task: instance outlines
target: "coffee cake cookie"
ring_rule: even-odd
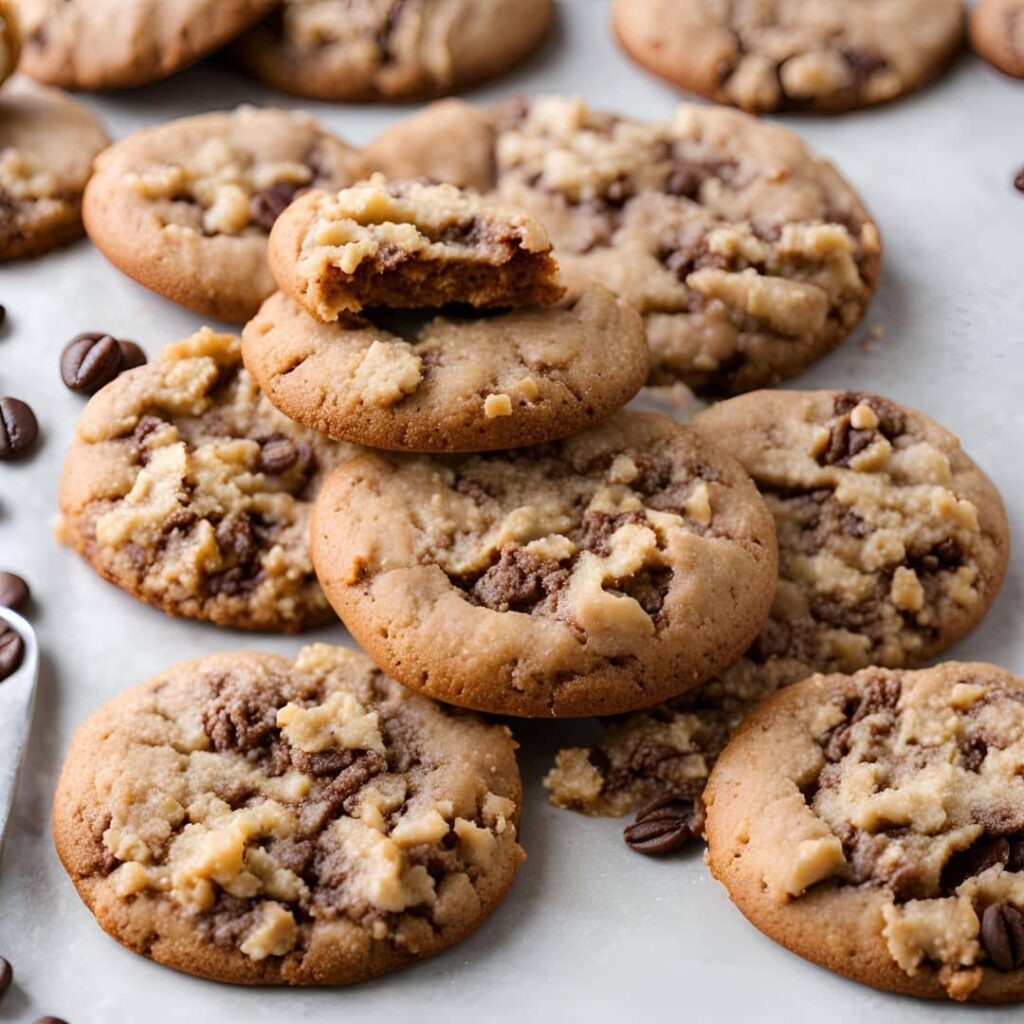
[[[21,49],[21,40],[16,11],[11,0],[0,0],[0,85],[13,74],[18,65]]]
[[[795,134],[732,110],[684,104],[668,122],[646,123],[590,110],[578,99],[543,97],[513,101],[487,112],[452,100],[436,104],[380,135],[364,152],[369,164],[394,178],[422,175],[486,192],[538,218],[550,234],[564,283],[572,295],[591,282],[601,283],[642,312],[653,357],[652,384],[682,381],[702,394],[730,394],[770,385],[792,375],[835,347],[859,323],[879,282],[882,248],[877,228],[850,186]]]
[[[313,187],[339,188],[362,176],[362,162],[357,152],[305,115],[242,106],[233,112],[219,112],[175,121],[139,131],[109,149],[97,163],[97,171],[85,195],[84,216],[90,238],[118,268],[148,288],[202,314],[234,322],[246,322],[275,289],[266,256],[268,234],[277,217],[300,192]]]
[[[515,838],[522,792],[509,730],[412,694],[378,672],[364,655],[322,644],[304,648],[295,660],[249,653],[215,655],[178,666],[100,708],[78,729],[65,762],[54,803],[53,830],[58,853],[81,897],[105,931],[130,949],[176,969],[220,981],[248,984],[335,985],[357,982],[401,967],[456,943],[481,924],[505,895],[524,856]]]
[[[887,101],[918,88],[947,67],[963,38],[963,6],[961,0],[674,0],[614,0],[613,21],[616,34],[625,51],[645,68],[682,88],[754,112],[785,110],[843,111]]]
[[[276,89],[302,96],[334,101],[405,100],[452,92],[504,74],[535,51],[547,35],[555,16],[552,0],[285,0],[277,13],[245,36],[235,48],[240,64],[251,73]]]
[[[596,747],[563,749],[546,781],[554,803],[590,813],[621,814],[667,791],[695,801],[720,750],[743,716],[776,689],[817,672],[853,672],[870,664],[918,667],[951,647],[983,618],[1000,588],[1009,556],[1009,529],[998,492],[947,431],[921,414],[871,394],[825,392],[759,392],[716,405],[691,419],[691,428],[738,459],[757,484],[773,516],[779,545],[779,580],[771,616],[747,654],[713,682],[659,707],[610,724]]]
[[[1024,680],[991,665],[953,663],[915,672],[870,667],[854,675],[816,676],[779,692],[748,718],[717,761],[705,794],[710,867],[744,915],[766,935],[813,962],[875,987],[922,997],[991,1002],[1017,1001],[1024,991]]]
[[[556,280],[558,271],[545,230],[535,219],[515,209],[498,206],[446,183],[390,182],[380,175],[334,194],[314,190],[294,203],[276,222],[269,241],[270,265],[279,286],[314,317],[329,323],[344,313],[359,313],[364,307],[419,308],[458,303],[484,309],[552,304],[565,293]]]
[[[281,292],[271,297],[242,333],[245,364],[269,399],[289,418],[336,438],[385,449],[416,451],[484,451],[539,443],[570,435],[602,419],[629,401],[641,388],[648,372],[649,355],[637,312],[599,286],[591,286],[567,307],[516,310],[486,317],[456,312],[417,315],[379,311],[329,324],[315,320]]]
[[[83,233],[81,213],[82,194],[91,173],[94,158],[110,141],[97,117],[59,91],[45,87],[19,75],[5,83],[0,93],[0,260],[39,255],[79,238]]]
[[[68,453],[60,489],[60,538],[75,549],[108,581],[166,612],[235,627],[292,631],[327,621],[330,610],[313,573],[307,542],[310,504],[323,476],[350,455],[352,451],[288,420],[272,407],[242,366],[239,339],[206,330],[164,349],[152,363],[121,374],[89,401],[78,423],[75,442]]]
[[[40,81],[73,89],[123,89],[143,85],[169,76],[232,40],[275,7],[279,0],[16,0],[24,32],[23,70]]]
[[[679,424],[664,417],[620,412],[601,425],[561,442],[494,455],[433,458],[366,453],[334,471],[317,498],[311,532],[314,564],[327,596],[348,627],[379,665],[404,684],[454,704],[497,713],[539,717],[616,713],[664,700],[704,681],[737,658],[762,625],[769,610],[776,571],[776,550],[770,515],[740,466]]]
[[[1005,73],[1016,78],[1024,78],[1024,2],[1020,0],[982,0],[971,10],[969,25],[971,42],[974,49],[984,60]]]

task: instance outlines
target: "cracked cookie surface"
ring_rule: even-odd
[[[992,665],[949,663],[917,672],[870,668],[853,675],[816,676],[780,691],[747,719],[718,760],[705,793],[710,867],[742,912],[765,934],[807,959],[869,985],[923,997],[999,1002],[1024,998],[1024,681]]]
[[[203,314],[234,322],[247,321],[276,288],[266,258],[268,233],[279,215],[301,192],[314,187],[340,188],[363,176],[360,154],[305,115],[242,106],[235,111],[198,115],[139,131],[104,152],[85,196],[84,215],[90,238],[118,268],[149,289]]]
[[[618,412],[599,426],[561,442],[489,456],[422,457],[368,453],[341,467],[326,481],[315,506],[311,535],[314,564],[329,599],[352,632],[380,665],[406,685],[443,700],[490,712],[539,717],[617,713],[674,696],[719,672],[745,649],[767,616],[776,573],[776,549],[770,516],[752,484],[736,463],[701,441],[692,431],[664,417]]]
[[[242,66],[269,85],[289,93],[328,100],[404,100],[448,93],[503,74],[529,56],[545,40],[555,14],[551,0],[286,0],[275,15],[243,37],[235,51]]]
[[[971,43],[974,49],[984,60],[1010,76],[1024,79],[1024,2],[1020,0],[982,0],[971,10],[969,23]]]
[[[24,35],[23,70],[40,81],[73,89],[119,89],[136,87],[167,77],[230,41],[274,8],[278,0],[132,0],[128,4],[120,0],[17,0]]]
[[[279,287],[317,319],[331,323],[346,313],[358,313],[365,307],[408,308],[438,308],[454,302],[482,309],[550,305],[563,296],[549,240],[542,226],[526,213],[490,202],[450,185],[421,182],[390,182],[377,173],[371,179],[332,194],[316,190],[296,201],[276,222],[269,241],[270,264]]]
[[[331,611],[313,573],[308,546],[308,525],[312,499],[323,477],[354,450],[291,422],[274,409],[242,366],[239,339],[205,330],[165,348],[151,364],[123,373],[91,399],[77,424],[76,439],[68,454],[60,487],[60,538],[78,551],[102,577],[164,612],[236,627],[293,631],[328,621]]]
[[[616,0],[613,10],[614,29],[623,47],[641,66],[685,89],[754,112],[785,110],[844,111],[887,101],[920,87],[948,65],[963,36],[963,6],[960,0]]]
[[[951,647],[983,618],[1000,588],[1009,555],[1009,529],[998,492],[947,431],[923,415],[871,394],[826,392],[764,392],[733,399],[696,415],[691,427],[738,459],[758,486],[774,518],[779,547],[779,580],[771,616],[748,652],[716,680],[665,705],[610,724],[595,747],[561,750],[546,782],[554,803],[590,813],[619,814],[667,790],[698,797],[716,757],[744,716],[778,688],[818,672],[853,672],[872,664],[916,668]]]
[[[379,136],[363,152],[371,166],[395,178],[425,176],[485,192],[533,215],[545,226],[570,295],[592,281],[603,284],[642,312],[653,359],[651,383],[683,382],[702,394],[731,394],[770,385],[791,376],[835,347],[859,323],[879,282],[882,246],[877,228],[851,187],[795,134],[736,111],[684,104],[668,122],[646,123],[588,109],[579,99],[541,97],[515,100],[487,112],[453,100],[437,103]]]
[[[481,924],[505,894],[524,855],[515,838],[522,792],[509,730],[411,693],[381,674],[362,653],[320,644],[302,649],[294,662],[281,657],[247,653],[216,655],[178,666],[144,685],[128,691],[94,713],[77,732],[65,761],[54,804],[53,829],[58,853],[80,895],[105,931],[132,950],[176,969],[221,981],[250,984],[332,985],[356,982],[398,968],[455,943]]]
[[[650,361],[641,323],[633,309],[595,285],[564,308],[522,309],[485,317],[450,314],[405,315],[378,311],[326,325],[314,320],[282,292],[272,296],[242,332],[245,363],[269,399],[290,418],[333,437],[378,448],[415,451],[497,450],[544,442],[572,434],[604,418],[628,402],[643,385]]]
[[[94,159],[110,142],[99,120],[89,111],[57,90],[39,85],[19,74],[4,84],[0,97],[0,260],[39,255],[82,236],[82,194],[91,173]]]

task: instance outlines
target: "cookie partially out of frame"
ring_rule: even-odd
[[[103,153],[85,197],[84,214],[89,237],[116,267],[149,289],[202,314],[233,322],[246,322],[276,288],[267,262],[267,238],[277,217],[299,193],[314,187],[339,188],[362,176],[362,163],[357,151],[319,126],[310,116],[277,110],[241,107],[233,111],[206,114],[170,122],[136,132]]]
[[[816,676],[781,691],[748,718],[719,758],[705,792],[709,865],[740,910],[766,935],[809,960],[871,986],[920,997],[993,1002],[1024,999],[1024,680],[991,665],[951,662],[920,671],[868,668],[854,675]]]
[[[1020,0],[982,0],[971,10],[969,23],[971,43],[975,51],[985,60],[996,68],[1013,77],[1024,78],[1024,2]]]
[[[964,16],[962,0],[673,0],[616,0],[613,10],[614,29],[623,48],[642,66],[684,89],[754,112],[788,110],[844,111],[887,101],[923,86],[947,67],[962,40]]]
[[[59,90],[42,86],[18,74],[0,88],[0,261],[39,255],[78,239],[82,234],[82,196],[96,157],[110,141],[96,116]]]
[[[853,672],[867,666],[918,667],[950,648],[984,617],[1000,589],[1010,552],[1009,528],[998,491],[949,432],[923,414],[867,393],[766,391],[739,397],[712,407],[692,418],[693,429],[738,459],[758,486],[773,516],[779,545],[779,579],[771,616],[746,654],[715,680],[664,705],[610,723],[595,747],[563,749],[545,782],[555,803],[590,813],[620,814],[667,791],[699,797],[714,760],[741,719],[776,689],[817,672]]]
[[[84,557],[101,576],[143,601],[173,614],[240,628],[294,631],[327,621],[331,612],[313,572],[308,546],[310,504],[324,476],[353,451],[291,421],[274,409],[242,366],[239,339],[205,330],[163,349],[150,364],[121,374],[91,399],[78,422],[75,441],[68,453],[60,487],[61,538]]]
[[[436,103],[383,133],[363,151],[371,166],[393,178],[422,176],[476,189],[530,213],[543,224],[551,238],[563,281],[573,295],[587,283],[599,282],[641,311],[652,355],[652,383],[681,381],[702,394],[734,394],[774,384],[793,375],[836,347],[859,324],[880,281],[881,244],[877,227],[850,185],[796,134],[733,110],[683,104],[668,121],[649,123],[589,109],[578,99],[551,96],[514,100],[488,111],[453,100]]]
[[[79,728],[67,756],[54,802],[53,831],[58,854],[82,898],[104,930],[125,946],[166,966],[215,980],[243,984],[342,985],[391,971],[448,947],[480,925],[508,891],[523,854],[516,840],[522,790],[509,730],[437,704],[388,680],[360,653],[319,644],[300,651],[296,660],[250,653],[221,654],[177,666],[99,709]]]
[[[383,669],[407,686],[451,703],[495,713],[540,717],[620,713],[674,696],[717,674],[747,647],[768,615],[776,574],[776,545],[770,517],[752,482],[733,460],[672,419],[621,411],[594,428],[557,443],[495,454],[432,457],[367,453],[342,466],[327,480],[316,502],[311,531],[313,561],[328,598],[352,633]]]
[[[567,306],[513,310],[489,316],[467,315],[466,311],[411,313],[371,311],[333,323],[320,323],[282,293],[272,296],[243,331],[243,353],[247,367],[271,402],[291,419],[330,436],[376,448],[411,451],[479,451],[509,448],[555,440],[589,427],[627,403],[643,386],[649,367],[649,354],[638,314],[600,286],[590,286]]]
[[[18,65],[21,51],[21,37],[16,10],[11,0],[0,0],[0,85],[13,74]]]
[[[22,69],[39,81],[74,89],[122,89],[140,86],[167,77],[230,41],[276,7],[278,0],[16,0],[25,38]]]
[[[400,101],[449,93],[504,74],[536,50],[549,33],[554,17],[553,0],[285,0],[276,13],[243,37],[234,49],[240,64],[247,71],[279,90],[310,98],[339,101]]]

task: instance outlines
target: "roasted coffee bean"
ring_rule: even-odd
[[[1006,838],[1000,837],[983,836],[969,847],[953,854],[942,869],[940,884],[944,892],[951,893],[960,885],[968,879],[976,876],[996,864],[1007,865],[1010,853],[1010,844]]]
[[[0,460],[13,460],[24,456],[34,444],[38,436],[38,423],[32,409],[25,403],[13,397],[2,397],[0,401]]]
[[[0,329],[2,329],[6,322],[7,313],[5,305],[0,304]]]
[[[64,1019],[51,1016],[46,1016],[37,1019],[33,1024],[69,1024]]]
[[[255,223],[269,232],[273,227],[280,214],[288,207],[295,198],[299,190],[298,186],[285,182],[279,182],[266,189],[253,195],[250,201],[250,216]]]
[[[982,917],[980,935],[982,946],[995,967],[1002,971],[1010,971],[1024,965],[1024,914],[1005,902],[987,906]]]
[[[650,855],[664,854],[678,848],[702,833],[706,816],[703,802],[699,797],[692,800],[678,794],[670,792],[660,796],[641,808],[637,813],[635,822],[624,830],[624,838],[628,846],[635,851]]]
[[[1024,167],[1022,167],[1015,176],[1014,185],[1017,190],[1024,193]]]
[[[28,603],[30,596],[30,590],[25,580],[16,574],[0,570],[0,606],[16,610],[23,608]]]
[[[13,981],[13,969],[10,963],[4,958],[0,956],[0,999],[6,993]]]
[[[124,370],[143,365],[146,361],[145,352],[133,341],[121,341],[108,334],[97,332],[91,332],[76,336],[65,347],[61,355],[60,370],[62,380],[70,390],[91,395],[108,383]]]
[[[11,675],[20,667],[24,654],[24,644],[21,636],[4,621],[0,619],[0,683]]]
[[[300,452],[296,445],[285,438],[274,438],[263,444],[260,457],[260,468],[263,473],[274,475],[283,473],[294,466],[299,458]]]

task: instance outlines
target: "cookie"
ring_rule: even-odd
[[[336,469],[318,495],[310,533],[314,564],[328,598],[349,629],[381,667],[407,686],[454,704],[497,713],[535,717],[618,713],[669,698],[713,676],[744,651],[768,614],[776,571],[776,550],[770,515],[739,465],[672,419],[620,411],[599,426],[561,442],[494,455],[432,457],[367,453]]]
[[[698,797],[709,771],[733,729],[752,708],[780,687],[819,672],[853,672],[872,664],[894,667],[919,667],[956,643],[984,617],[1001,586],[1010,552],[1009,528],[998,492],[948,431],[923,415],[871,394],[826,392],[759,392],[716,405],[691,419],[691,428],[738,459],[757,484],[774,518],[779,547],[779,579],[772,614],[746,655],[711,683],[655,709],[610,725],[595,747],[562,750],[546,780],[553,803],[590,813],[620,814],[667,791]]]
[[[115,266],[149,289],[202,314],[233,322],[246,322],[275,289],[266,256],[268,234],[277,217],[300,192],[315,186],[338,188],[360,177],[362,166],[358,153],[305,115],[242,106],[236,110],[192,117],[141,130],[109,149],[100,160],[85,197],[84,214],[89,237]]]
[[[136,87],[165,78],[234,39],[277,5],[277,0],[81,0],[16,0],[24,34],[23,70],[39,81],[74,89],[122,89]]]
[[[110,143],[100,121],[89,111],[60,92],[19,75],[5,83],[0,93],[0,261],[42,254],[78,239],[82,234],[82,194],[91,173],[94,158]]]
[[[300,96],[336,101],[407,100],[453,92],[504,74],[535,51],[547,36],[555,17],[552,0],[286,0],[277,13],[245,36],[234,50],[242,68],[277,89]]]
[[[0,85],[12,75],[17,67],[20,58],[21,46],[21,40],[17,16],[11,0],[0,0]]]
[[[1005,73],[1016,78],[1024,78],[1024,2],[1020,0],[982,0],[970,12],[969,26],[971,43],[974,49],[984,60]]]
[[[312,499],[324,475],[352,454],[350,449],[291,422],[274,409],[242,366],[239,339],[205,330],[164,349],[152,363],[121,374],[89,401],[77,425],[76,439],[67,456],[60,488],[60,538],[80,553],[102,577],[165,612],[234,627],[293,631],[328,621],[331,612],[313,573],[308,547],[308,525]]]
[[[344,313],[359,313],[364,307],[419,308],[458,303],[482,309],[551,304],[563,296],[547,233],[535,219],[519,211],[494,205],[451,185],[419,182],[389,182],[380,174],[336,194],[314,191],[298,200],[276,221],[269,240],[269,260],[278,285],[313,316],[330,323]]]
[[[480,451],[523,446],[569,436],[597,422],[627,403],[643,387],[650,358],[638,314],[600,286],[591,286],[567,307],[521,309],[487,317],[429,313],[421,315],[376,311],[364,317],[327,324],[315,320],[281,292],[271,297],[243,331],[243,355],[248,369],[270,401],[289,418],[335,438],[379,448],[412,451]]]
[[[853,675],[816,676],[779,692],[749,717],[718,760],[705,793],[710,868],[745,916],[766,935],[815,963],[869,985],[914,996],[986,1002],[1017,1001],[1024,992],[1024,680],[991,665],[950,663],[916,672],[871,667]]]
[[[624,50],[642,66],[679,87],[753,112],[797,110],[844,111],[887,101],[921,87],[947,67],[963,36],[963,8],[961,0],[874,0],[865,4],[842,0],[615,0],[613,11],[614,30]]]
[[[813,153],[797,135],[729,109],[683,105],[669,122],[646,123],[590,110],[578,99],[544,97],[514,101],[486,112],[452,100],[435,105],[383,133],[363,152],[371,166],[394,178],[421,175],[484,191],[538,218],[551,237],[563,280],[572,295],[589,282],[601,283],[642,312],[653,357],[652,384],[681,381],[702,394],[731,394],[771,385],[796,373],[840,343],[860,321],[880,280],[881,246],[878,230],[853,190],[827,162]]]
[[[176,969],[211,979],[244,984],[335,985],[352,983],[402,967],[456,943],[481,924],[505,895],[524,856],[515,838],[522,792],[509,730],[412,694],[378,672],[363,654],[320,644],[304,648],[295,659],[248,653],[215,655],[178,666],[100,708],[77,731],[62,771],[52,814],[57,852],[81,897],[106,932],[130,949]]]

